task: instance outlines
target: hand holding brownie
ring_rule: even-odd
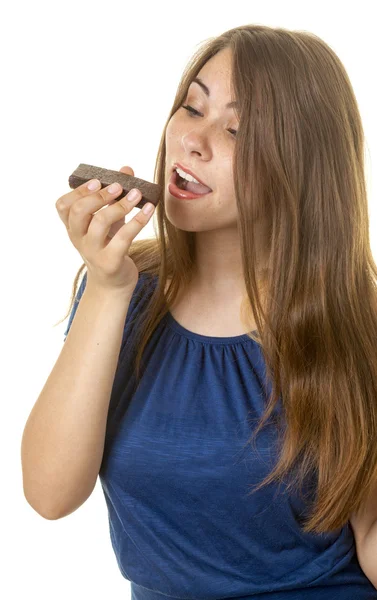
[[[154,209],[153,204],[157,204],[158,198],[159,186],[133,177],[133,170],[129,167],[122,167],[121,172],[110,171],[87,165],[81,165],[69,178],[69,185],[75,189],[57,199],[56,208],[61,219],[65,225],[71,242],[79,252],[87,266],[87,284],[99,290],[119,291],[131,294],[136,286],[139,275],[136,265],[128,255],[129,248],[133,240],[150,219]],[[148,213],[144,212],[147,207],[147,201],[151,196],[144,200],[145,207],[141,210],[126,224],[124,217],[142,202],[143,191],[149,190],[152,185],[155,189],[154,202],[150,204],[152,211]],[[139,183],[136,195],[131,199],[130,183]],[[88,188],[92,181],[91,174],[97,179],[97,187]],[[112,189],[112,185],[117,182],[121,183],[116,191]]]

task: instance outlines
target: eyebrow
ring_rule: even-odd
[[[191,83],[197,83],[202,89],[209,98],[210,96],[210,91],[209,89],[199,77],[195,77],[192,81]],[[231,108],[238,107],[239,103],[236,101],[232,101],[226,105],[226,108]]]

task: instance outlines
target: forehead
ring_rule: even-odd
[[[225,77],[230,77],[232,69],[233,56],[231,50],[227,48],[220,51],[209,59],[203,66],[200,73],[203,77],[213,72],[218,76]]]
[[[208,98],[215,98],[221,95],[231,99],[232,97],[232,91],[231,87],[232,81],[232,55],[230,49],[225,49],[209,59],[199,72],[197,77],[192,80],[189,87],[190,90],[197,90],[201,89]],[[237,106],[237,102],[233,101],[226,105],[227,108],[233,108]]]
[[[196,78],[195,77],[191,83],[195,83],[196,84],[203,90],[207,97],[211,97],[211,91],[209,87],[205,84],[201,78],[197,77]],[[236,101],[229,101],[224,107],[229,109],[239,107],[239,103]]]

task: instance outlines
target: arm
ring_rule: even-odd
[[[354,535],[358,560],[361,567],[367,577],[377,589],[377,483],[374,481],[367,494],[365,499],[358,512],[354,512],[351,516],[350,521]]]
[[[369,531],[363,539],[356,544],[358,560],[361,567],[367,577],[377,590],[377,519],[371,527]]]
[[[100,291],[87,284],[61,352],[27,420],[22,437],[21,454],[24,495],[31,506],[42,516],[48,519],[57,519],[74,511],[87,499],[94,489],[103,456],[107,419],[111,393],[127,314],[131,298],[127,293]]]

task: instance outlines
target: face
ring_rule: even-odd
[[[237,228],[237,211],[233,180],[233,157],[235,146],[235,133],[238,128],[238,121],[234,107],[226,108],[227,104],[235,100],[231,95],[231,51],[225,48],[209,60],[197,75],[209,89],[209,98],[199,84],[192,82],[182,105],[170,119],[166,132],[165,211],[170,222],[179,229],[189,231],[206,231],[225,228]],[[176,162],[190,169],[197,178],[213,190],[209,193],[196,199],[178,199],[169,192],[168,185]],[[193,114],[183,107],[188,105],[201,114]]]

